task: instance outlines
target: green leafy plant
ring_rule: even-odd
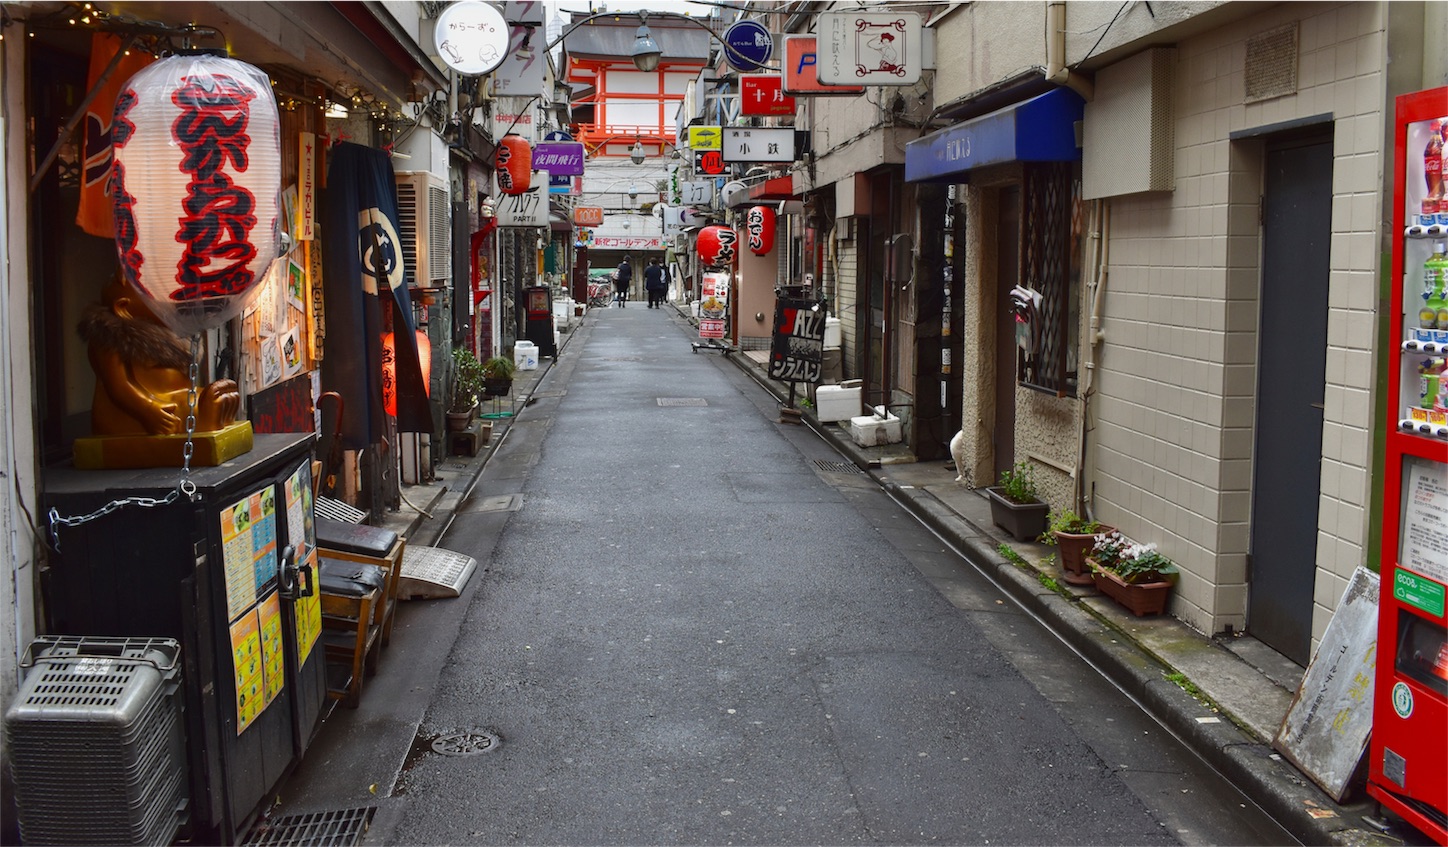
[[[997,486],[1001,495],[1014,502],[1020,504],[1039,502],[1036,484],[1032,467],[1026,461],[1019,461],[1011,468],[1001,472]]]
[[[455,348],[453,352],[454,371],[453,384],[450,400],[450,411],[459,412],[468,412],[478,401],[478,397],[482,393],[484,378],[483,365],[472,352],[464,348]]]
[[[494,356],[482,363],[481,367],[483,379],[512,379],[516,368],[514,361],[509,358],[501,356]]]
[[[1125,582],[1132,584],[1163,581],[1175,581],[1180,572],[1172,561],[1157,550],[1154,544],[1141,544],[1133,541],[1118,531],[1113,531],[1098,539],[1092,551],[1092,558],[1099,568],[1113,572]]]
[[[1049,546],[1057,543],[1055,536],[1057,532],[1069,534],[1086,535],[1098,533],[1105,526],[1098,521],[1084,518],[1069,509],[1054,511],[1050,514],[1047,530],[1040,539]]]

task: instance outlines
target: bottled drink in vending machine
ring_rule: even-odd
[[[1424,173],[1426,184],[1426,193],[1421,203],[1420,224],[1431,225],[1437,222],[1437,214],[1444,197],[1443,170],[1443,140],[1442,136],[1444,123],[1443,119],[1435,119],[1429,125],[1430,130],[1424,150]]]

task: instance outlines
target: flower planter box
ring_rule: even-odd
[[[1144,583],[1127,583],[1114,573],[1101,569],[1092,561],[1093,579],[1097,589],[1130,611],[1136,616],[1144,616],[1161,614],[1165,612],[1172,586],[1172,582],[1164,581]]]
[[[985,489],[990,502],[993,522],[1005,530],[1018,541],[1031,541],[1043,534],[1046,530],[1050,505],[1044,502],[1022,504],[1014,502],[1000,493],[998,487],[989,487]]]
[[[1075,585],[1088,585],[1093,584],[1092,568],[1088,565],[1086,560],[1099,537],[1113,531],[1114,527],[1103,525],[1097,533],[1082,534],[1054,531],[1053,535],[1056,539],[1064,582]]]

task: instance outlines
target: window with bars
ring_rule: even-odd
[[[1042,295],[1031,328],[1031,343],[1024,348],[1018,346],[1017,379],[1022,385],[1065,397],[1077,395],[1077,348],[1078,344],[1081,222],[1081,186],[1077,163],[1030,163],[1024,167],[1022,199],[1022,284]]]

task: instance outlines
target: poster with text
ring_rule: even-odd
[[[261,640],[257,614],[253,607],[230,625],[230,639],[234,669],[234,685],[236,694],[237,734],[239,735],[253,723],[265,705]]]
[[[277,535],[274,486],[268,486],[221,510],[219,517],[222,541],[222,555],[227,595],[228,619],[233,621],[249,610],[261,595],[263,588],[276,579],[277,570]]]

